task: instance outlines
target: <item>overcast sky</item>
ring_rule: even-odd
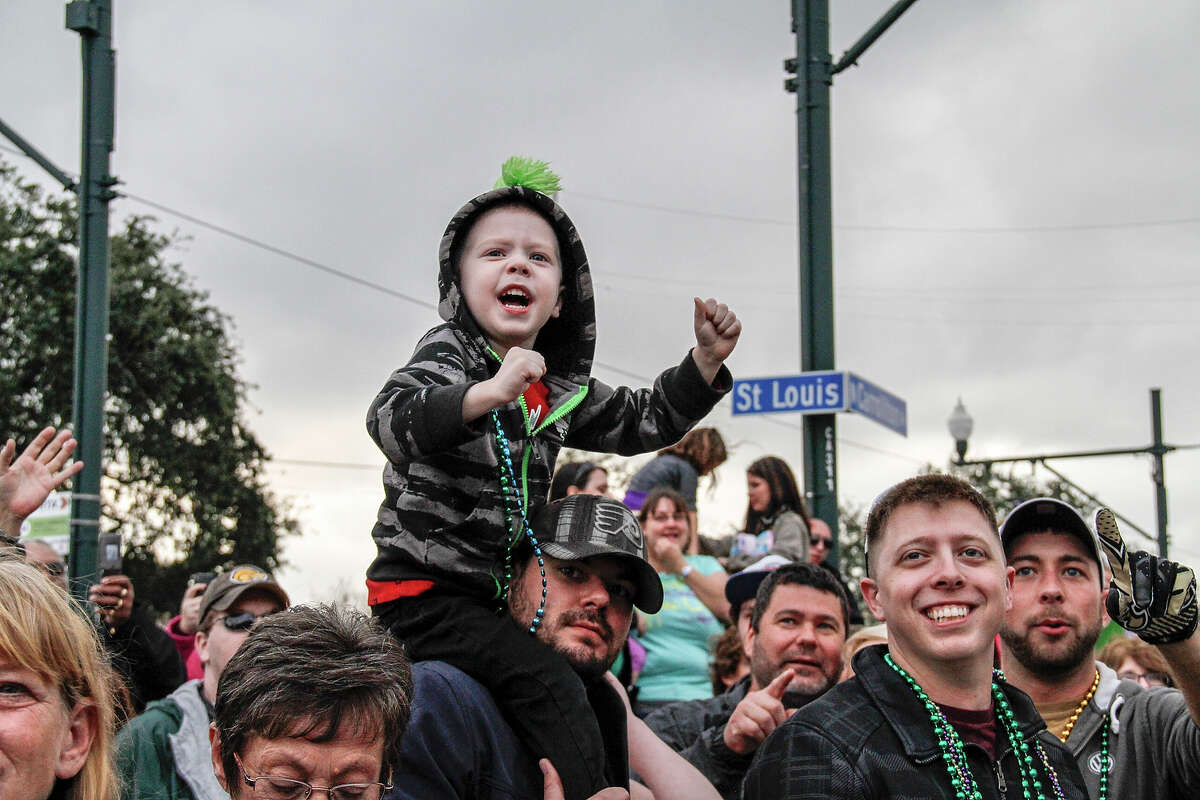
[[[788,3],[256,2],[115,0],[118,102],[114,168],[128,192],[422,300],[436,301],[436,246],[448,218],[466,199],[491,186],[505,157],[517,153],[549,160],[564,179],[560,200],[581,230],[597,282],[598,360],[648,378],[680,359],[692,342],[690,296],[713,295],[735,307],[746,329],[729,365],[737,377],[784,375],[798,371],[795,97],[782,91],[782,60],[795,53]],[[838,362],[908,400],[908,438],[849,414],[838,419],[841,500],[861,505],[926,462],[944,465],[953,448],[945,422],[959,394],[975,420],[973,456],[1138,446],[1150,443],[1149,387],[1163,388],[1166,438],[1177,444],[1200,442],[1200,276],[1200,99],[1199,6],[1194,0],[1010,2],[919,1],[832,89],[834,244]],[[357,588],[374,550],[368,535],[379,500],[382,457],[364,431],[365,408],[436,316],[430,309],[314,270],[126,198],[113,204],[114,219],[147,212],[190,238],[174,255],[234,322],[252,392],[249,423],[277,459],[271,485],[298,504],[306,536],[287,544],[284,579],[296,599],[327,598],[339,583]],[[63,28],[63,5],[43,0],[5,0],[0,12],[0,116],[66,170],[79,170],[79,36]],[[745,511],[744,465],[763,454],[778,454],[802,472],[797,416],[732,418],[727,400],[709,418],[735,447],[714,494],[701,496],[701,528],[729,533]],[[1155,510],[1147,456],[1057,462],[1059,469],[1152,532]],[[1200,567],[1200,451],[1166,457],[1174,556]],[[835,59],[891,4],[883,0],[833,0],[830,39]],[[5,150],[1,155],[29,178],[44,179],[36,165]],[[316,460],[371,468],[310,467],[288,462]],[[627,377],[600,366],[596,376],[617,384]]]

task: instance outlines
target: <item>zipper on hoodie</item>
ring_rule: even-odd
[[[993,765],[996,777],[998,789],[1002,797],[1007,796],[1007,787],[1000,761],[998,759]]]
[[[530,438],[543,430],[551,424],[561,419],[572,411],[581,403],[588,393],[588,386],[578,386],[578,391],[550,414],[546,418],[537,428],[529,432]],[[522,459],[522,492],[523,510],[528,513],[528,470],[532,448],[531,444],[525,447]],[[526,407],[522,396],[521,402],[522,408]],[[526,411],[526,422],[528,428],[528,415]]]

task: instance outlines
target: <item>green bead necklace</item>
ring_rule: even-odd
[[[528,629],[529,634],[536,634],[544,617],[547,594],[547,581],[544,560],[540,544],[528,523],[520,487],[517,482],[508,441],[496,410],[492,410],[491,415],[496,435],[496,447],[500,472],[499,477],[504,503],[507,537],[504,565],[504,581],[500,591],[501,599],[507,595],[511,583],[513,551],[524,534],[530,541],[538,564],[542,587],[540,604]]]
[[[890,654],[885,654],[884,660],[908,685],[921,701],[930,717],[955,796],[961,800],[982,800],[982,795],[970,770],[961,736],[938,706],[908,672],[893,660]],[[1047,800],[1030,747],[1021,736],[1011,707],[997,682],[1005,679],[999,670],[994,670],[994,679],[991,684],[992,693],[1001,722],[1017,757],[1024,800]],[[1035,742],[1035,748],[1040,757],[1044,772],[1053,787],[1055,800],[1066,800],[1056,775],[1040,743]]]

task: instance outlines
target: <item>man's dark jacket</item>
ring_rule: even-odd
[[[746,676],[720,695],[711,698],[673,703],[658,709],[646,717],[645,722],[657,736],[696,767],[713,785],[726,800],[736,800],[740,795],[741,784],[754,754],[738,754],[728,748],[724,740],[724,728],[739,702],[744,699],[749,689],[750,677]]]
[[[745,800],[799,800],[803,798],[893,798],[900,800],[939,798],[954,800],[955,795],[928,713],[913,691],[884,661],[885,644],[862,649],[853,660],[856,677],[840,684],[792,716],[761,744],[742,787]],[[1042,794],[1054,798],[1054,789],[1045,778],[1045,769],[1034,745],[1040,742],[1067,799],[1086,800],[1083,780],[1072,757],[1048,730],[1028,696],[1008,684],[1000,684],[1017,720],[1019,733],[1028,744],[1043,783]],[[992,762],[979,745],[964,743],[972,775],[985,800],[1019,800],[1023,795],[1017,759],[1002,728],[997,735],[998,762]]]

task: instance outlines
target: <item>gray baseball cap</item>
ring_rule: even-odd
[[[615,556],[627,562],[631,568],[631,578],[635,586],[634,604],[643,612],[653,614],[661,608],[663,600],[663,588],[657,573],[645,558],[645,542],[640,525],[631,511],[621,503],[611,498],[584,494],[576,494],[545,505],[529,523],[544,554],[563,560],[578,560],[598,556]]]
[[[1099,541],[1080,513],[1069,504],[1053,498],[1041,497],[1028,500],[1015,507],[1000,526],[1000,536],[1005,555],[1009,556],[1012,543],[1023,534],[1050,531],[1071,535],[1078,539],[1099,567],[1100,581],[1103,586],[1105,563],[1101,555]]]

